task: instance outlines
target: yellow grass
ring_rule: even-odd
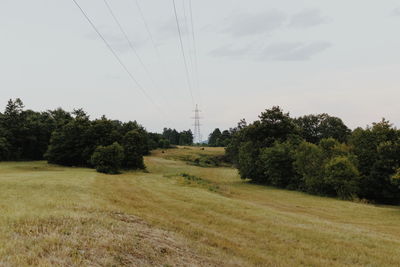
[[[312,196],[300,193],[248,184],[240,179],[236,170],[229,168],[200,168],[174,159],[187,155],[223,153],[222,149],[214,148],[181,148],[156,152],[145,160],[149,172],[130,172],[115,176],[102,175],[88,169],[51,166],[43,162],[0,163],[0,266],[55,265],[81,266],[86,265],[111,266],[116,265],[199,266],[254,266],[258,265],[289,266],[398,266],[400,262],[400,209],[392,206],[375,206]],[[197,180],[188,180],[181,176],[182,172],[195,176]]]

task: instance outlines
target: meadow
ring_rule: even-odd
[[[313,196],[301,193],[252,184],[240,179],[236,169],[228,167],[209,167],[197,166],[181,159],[222,155],[224,149],[218,148],[179,147],[175,149],[157,150],[145,158],[146,171],[132,171],[117,175],[103,175],[91,169],[59,167],[42,162],[0,162],[0,266],[58,265],[65,266],[116,266],[120,265],[141,266],[266,266],[398,266],[400,262],[400,207],[374,205]]]

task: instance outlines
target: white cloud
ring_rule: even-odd
[[[310,43],[294,42],[273,43],[265,47],[256,47],[252,45],[245,46],[238,48],[231,45],[227,45],[216,49],[210,52],[210,55],[216,57],[225,57],[237,59],[240,58],[248,58],[253,60],[266,61],[305,61],[310,60],[313,56],[322,52],[332,46],[331,43],[324,41],[319,41]]]
[[[283,12],[276,10],[272,10],[262,13],[255,14],[243,13],[235,16],[229,19],[230,23],[228,27],[223,30],[224,33],[228,33],[235,37],[249,36],[251,35],[266,34],[278,29],[282,27],[286,20],[286,16]]]
[[[290,43],[279,43],[273,44],[268,46],[260,52],[260,60],[267,60],[290,61],[305,61],[311,59],[311,57],[327,49],[333,45],[328,42],[320,41],[319,42],[307,43],[300,43],[296,42]]]
[[[396,8],[392,11],[393,16],[400,16],[400,7],[398,7]]]
[[[331,19],[327,17],[322,16],[320,10],[316,9],[306,9],[294,15],[293,15],[288,26],[294,28],[308,28],[316,26],[330,22]]]

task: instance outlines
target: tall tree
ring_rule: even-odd
[[[209,136],[208,141],[208,145],[214,147],[219,146],[221,139],[222,134],[219,128],[216,128]]]

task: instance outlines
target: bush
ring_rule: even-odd
[[[91,158],[91,162],[98,172],[109,174],[116,174],[120,173],[121,164],[124,157],[124,151],[121,145],[115,142],[111,145],[107,146],[98,146],[93,154]]]
[[[167,140],[163,138],[164,139],[160,139],[159,143],[158,141],[158,146],[159,148],[163,148],[166,149],[171,147],[171,145],[169,141],[170,140]]]
[[[325,160],[326,159],[330,159],[334,157],[341,156],[349,156],[350,150],[350,148],[345,144],[339,142],[335,139],[331,138],[324,138],[319,142],[319,146],[323,151]]]
[[[143,137],[138,131],[134,130],[130,131],[124,136],[123,141],[123,147],[125,154],[124,158],[123,159],[123,167],[130,169],[143,169],[145,168],[143,158],[143,153],[142,153],[144,145],[146,144],[146,140]]]
[[[296,179],[296,174],[294,168],[293,169],[294,155],[293,150],[289,143],[276,143],[271,147],[262,149],[260,156],[260,164],[264,175],[264,179],[263,183],[268,184],[275,186],[280,187],[295,189],[298,187],[298,179]]]
[[[325,180],[326,184],[330,186],[337,196],[343,199],[351,199],[356,196],[359,190],[359,173],[357,169],[350,160],[349,158],[343,156],[339,156],[332,159],[326,164],[325,169]]]
[[[257,149],[253,142],[249,141],[248,142],[242,143],[239,148],[238,159],[238,167],[240,175],[242,179],[251,178],[253,182],[262,182],[262,170],[258,164],[259,160],[258,161],[259,155],[259,149]]]
[[[296,151],[295,156],[294,167],[296,171],[301,177],[301,189],[310,193],[317,194],[325,194],[325,187],[323,179],[323,168],[324,154],[322,149],[318,146],[314,144],[306,142],[302,142],[299,146]]]

